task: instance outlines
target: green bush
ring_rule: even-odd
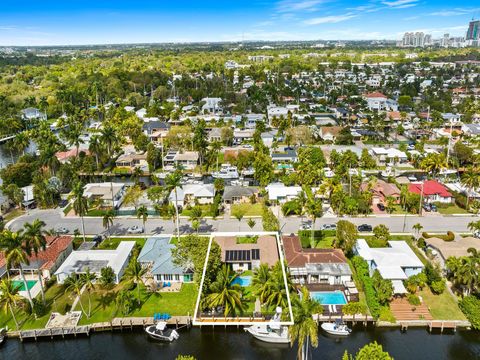
[[[475,330],[480,330],[480,299],[472,295],[466,297],[459,301],[459,307],[468,319]]]
[[[454,232],[448,231],[446,235],[431,235],[426,232],[424,232],[422,233],[422,237],[426,239],[434,237],[439,238],[445,241],[453,241],[455,237],[453,233]]]
[[[445,291],[446,287],[446,283],[444,279],[440,279],[442,280],[432,282],[430,285],[430,287],[431,291],[435,294],[441,294]]]
[[[418,296],[414,294],[408,294],[407,297],[408,303],[414,306],[419,306],[421,304],[420,300]]]
[[[426,243],[424,238],[422,237],[420,237],[417,242],[417,246],[422,249],[426,247]]]
[[[365,293],[366,299],[367,304],[373,317],[377,320],[380,315],[381,306],[377,298],[372,279],[369,274],[368,264],[365,260],[358,256],[354,256],[352,260],[353,264],[359,280],[360,280]]]

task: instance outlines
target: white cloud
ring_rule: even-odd
[[[358,15],[352,14],[347,14],[345,15],[338,15],[319,17],[308,19],[303,21],[304,24],[309,25],[329,24],[342,22],[348,20],[357,16]]]
[[[301,1],[289,0],[282,0],[277,4],[277,8],[278,12],[285,12],[308,11],[312,11],[317,10],[317,6],[323,3],[327,2],[327,0],[305,0]]]
[[[417,5],[418,0],[395,0],[393,1],[382,1],[382,5],[383,4],[389,7],[398,9],[412,7]]]

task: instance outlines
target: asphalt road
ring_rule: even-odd
[[[428,215],[422,217],[414,216],[395,216],[344,218],[356,224],[369,224],[373,226],[384,224],[389,228],[391,233],[406,232],[411,232],[413,224],[420,223],[423,227],[423,231],[432,232],[444,232],[448,231],[459,232],[468,232],[467,226],[469,222],[476,221],[480,217],[462,216]],[[47,229],[56,229],[60,227],[66,227],[72,234],[75,229],[81,230],[81,219],[76,217],[64,217],[59,210],[40,210],[36,209],[12,221],[8,225],[11,230],[19,230],[25,222],[30,222],[38,218],[45,221]],[[235,219],[226,218],[216,220],[206,219],[201,222],[200,232],[207,233],[215,231],[250,231],[245,218],[240,223]],[[156,218],[148,218],[146,225],[146,234],[173,234],[175,227],[173,221]],[[128,227],[135,225],[142,225],[141,220],[134,218],[127,218],[119,217],[114,220],[114,225],[110,228],[113,235],[126,235]],[[102,222],[102,218],[84,218],[86,234],[97,234],[105,232]],[[302,218],[279,218],[283,233],[296,233],[302,223]],[[321,218],[316,221],[314,228],[318,229],[322,224],[336,223],[340,218]],[[180,219],[180,233],[188,233],[193,231],[187,219]],[[263,231],[261,218],[257,218],[254,230]]]

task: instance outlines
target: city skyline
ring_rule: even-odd
[[[292,40],[400,40],[405,32],[425,32],[439,39],[445,32],[453,36],[466,36],[469,20],[480,17],[480,7],[459,7],[446,1],[395,0],[343,1],[319,0],[283,0],[277,1],[267,0],[244,2],[237,1],[226,3],[210,0],[202,3],[189,0],[181,3],[164,3],[148,0],[141,4],[123,1],[73,1],[68,3],[47,0],[40,3],[27,0],[21,8],[15,4],[1,4],[0,9],[0,46],[69,45],[180,42],[222,42],[248,40],[269,41]]]

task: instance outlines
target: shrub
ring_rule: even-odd
[[[422,233],[422,237],[426,239],[430,238],[435,237],[439,238],[445,241],[453,241],[455,237],[453,233],[454,232],[448,231],[446,235],[431,235],[426,232],[424,232]]]
[[[419,306],[421,304],[420,300],[418,296],[414,294],[408,294],[407,297],[408,303],[414,306]]]
[[[480,299],[472,295],[466,297],[459,301],[459,307],[468,319],[475,330],[480,330]]]
[[[444,237],[443,238],[444,241],[453,241],[455,237],[454,233],[450,231],[448,231],[446,236]]]
[[[369,271],[367,262],[359,256],[354,256],[352,260],[353,264],[359,280],[360,280],[365,293],[366,299],[367,304],[373,317],[376,319],[380,316],[380,311],[381,307],[377,298],[372,279],[369,275]]]
[[[396,318],[395,317],[388,306],[383,306],[380,308],[379,315],[379,319],[380,321],[384,321],[392,323],[394,323],[396,322]]]
[[[436,294],[441,294],[445,291],[446,287],[446,283],[444,279],[440,279],[442,280],[435,281],[430,284],[430,288],[433,293]]]
[[[422,249],[426,247],[426,243],[424,238],[422,237],[420,237],[417,242],[417,246]]]

